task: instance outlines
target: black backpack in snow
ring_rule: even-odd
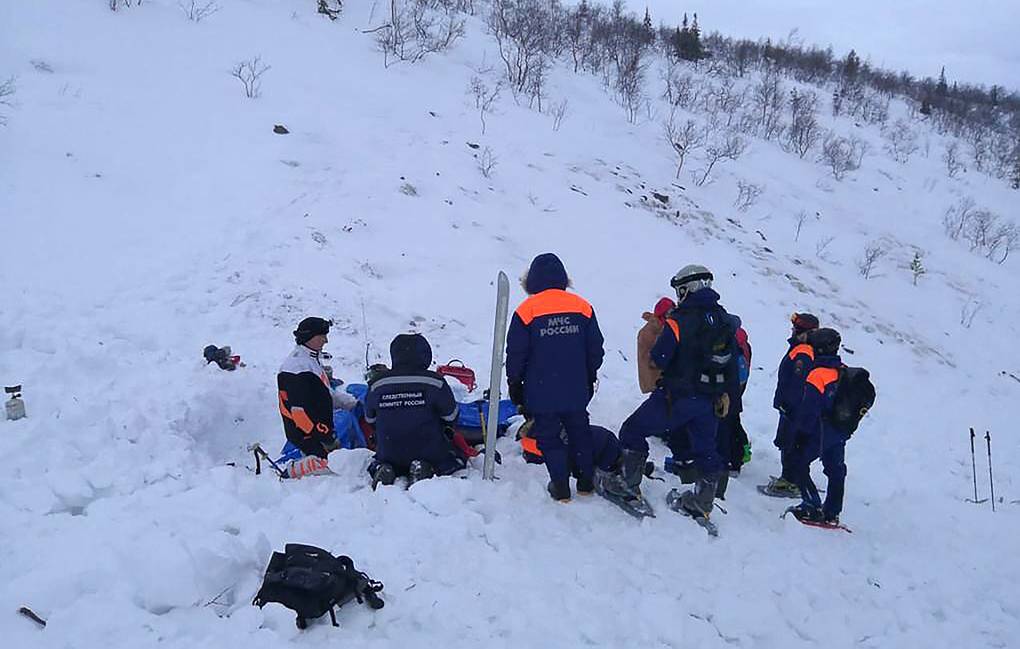
[[[862,368],[842,366],[839,370],[838,382],[832,410],[828,417],[829,423],[849,437],[855,432],[863,418],[874,404],[876,396],[875,388],[871,381],[869,372]]]
[[[312,546],[297,544],[286,544],[284,553],[274,552],[267,568],[262,585],[252,603],[261,608],[267,603],[276,602],[295,611],[297,615],[296,624],[299,629],[306,628],[308,621],[329,613],[333,626],[338,626],[333,608],[357,598],[359,603],[367,602],[372,609],[381,609],[385,602],[376,594],[384,588],[381,582],[371,580],[366,574],[356,570],[352,560],[346,556],[335,557],[325,550]]]

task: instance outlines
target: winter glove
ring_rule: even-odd
[[[728,394],[724,393],[715,399],[714,406],[714,410],[715,414],[718,419],[724,419],[729,414],[730,404],[730,399]]]
[[[524,406],[524,386],[523,382],[517,382],[509,384],[509,397],[512,403],[520,408]]]

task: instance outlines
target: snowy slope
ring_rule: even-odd
[[[570,101],[563,127],[503,96],[484,135],[466,88],[475,68],[500,62],[477,17],[452,52],[386,68],[365,30],[380,24],[379,7],[354,2],[335,24],[314,13],[312,2],[231,1],[202,23],[187,22],[172,1],[154,0],[114,14],[94,0],[48,0],[0,7],[0,74],[18,75],[17,106],[0,132],[0,381],[24,383],[29,419],[0,423],[0,451],[9,465],[0,481],[0,626],[11,647],[268,646],[330,642],[362,646],[575,646],[796,647],[1013,646],[1020,631],[1015,546],[1018,531],[1018,407],[1020,355],[1012,343],[1020,317],[1015,260],[997,266],[942,236],[941,213],[962,195],[1015,219],[1016,192],[977,173],[946,179],[935,134],[930,155],[901,166],[883,153],[878,132],[844,121],[833,125],[875,142],[863,168],[838,184],[818,166],[758,140],[743,159],[718,168],[706,186],[673,185],[674,165],[656,119],[632,125],[595,79],[554,70],[551,97]],[[338,477],[283,483],[243,470],[247,443],[282,444],[274,376],[299,318],[312,313],[337,319],[329,347],[338,376],[359,379],[367,336],[373,360],[384,360],[393,334],[419,330],[431,340],[438,360],[459,357],[487,377],[495,275],[501,268],[516,277],[536,253],[560,253],[579,291],[594,304],[608,344],[591,419],[615,429],[640,402],[632,358],[640,313],[669,291],[668,278],[686,262],[709,265],[728,309],[744,318],[756,353],[744,422],[754,442],[754,459],[731,485],[718,541],[663,507],[670,481],[646,487],[662,514],[640,525],[600,500],[549,503],[543,468],[524,465],[508,439],[497,483],[481,482],[479,470],[401,490],[367,488],[365,451],[333,454]],[[836,536],[778,519],[785,503],[762,499],[753,488],[778,469],[770,391],[793,309],[813,310],[842,331],[850,362],[870,368],[880,392],[877,406],[849,445],[845,519],[856,533]],[[271,551],[288,542],[308,542],[352,555],[363,570],[386,583],[386,609],[344,608],[339,632],[323,625],[299,634],[287,610],[249,606]],[[972,491],[966,429],[993,430],[998,513],[963,502]],[[258,100],[246,100],[230,66],[259,53],[270,66]],[[232,345],[249,366],[230,375],[202,363],[201,348],[208,343]],[[870,281],[854,265],[866,242],[880,237],[893,249]],[[766,186],[762,199],[746,213],[732,208],[738,179]],[[471,143],[490,148],[499,159],[491,178],[481,176]],[[925,250],[928,274],[911,286],[913,245]],[[44,631],[12,613],[25,603],[50,620]],[[967,305],[982,305],[969,328],[959,322]],[[796,214],[815,214],[795,242]],[[657,208],[651,190],[670,194],[669,209]],[[979,486],[987,497],[987,476],[979,457]],[[651,97],[660,94],[656,75],[647,75]],[[820,257],[815,247],[836,237]]]

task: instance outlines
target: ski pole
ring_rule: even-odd
[[[978,499],[976,475],[975,443],[975,435],[974,428],[970,427],[970,442],[972,458],[972,472],[974,491],[974,502],[977,503]]]
[[[985,437],[987,445],[987,449],[989,470],[989,475],[991,499],[992,511],[995,512],[995,505],[994,486],[992,470],[991,443],[990,432],[986,430],[986,435]]]

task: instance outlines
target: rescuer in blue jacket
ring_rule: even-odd
[[[515,311],[507,333],[506,368],[511,400],[535,420],[532,433],[542,453],[550,478],[548,490],[554,500],[566,501],[571,498],[569,465],[577,468],[577,491],[584,495],[594,491],[594,470],[592,440],[587,409],[604,355],[603,340],[592,306],[579,296],[566,290],[570,283],[564,266],[556,254],[544,253],[533,260],[521,283],[529,295]],[[561,427],[566,433],[566,444],[560,436]]]

